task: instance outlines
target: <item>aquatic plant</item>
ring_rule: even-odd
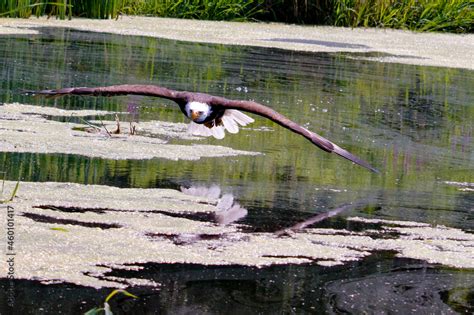
[[[0,204],[4,204],[13,201],[18,191],[20,182],[19,180],[16,184],[9,197],[5,199],[0,199]],[[3,196],[4,190],[4,181],[2,184],[2,190],[0,195]]]
[[[3,198],[5,191],[5,182],[6,172],[0,172],[1,173],[3,174],[3,177],[0,192],[0,204],[5,204],[13,201],[18,191],[20,184],[21,171],[20,171],[17,183],[15,185],[11,193],[8,198]],[[21,164],[19,169],[21,170]]]
[[[111,306],[110,308],[109,302],[116,294],[120,293],[128,297],[130,297],[134,299],[138,299],[138,297],[130,293],[125,290],[119,289],[115,289],[108,295],[104,301],[104,306],[103,308],[95,307],[86,312],[84,315],[94,315],[99,314],[103,312],[107,315],[112,315]]]
[[[64,232],[69,232],[69,230],[65,228],[59,227],[54,227],[50,228],[50,230]]]

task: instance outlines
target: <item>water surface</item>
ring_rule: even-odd
[[[252,99],[272,107],[366,160],[381,171],[381,175],[373,174],[340,158],[324,153],[299,136],[292,134],[269,121],[257,118],[252,130],[243,130],[237,135],[227,135],[224,140],[206,139],[201,142],[265,153],[256,157],[211,158],[198,161],[172,161],[157,159],[141,161],[117,161],[66,155],[0,153],[0,164],[6,172],[6,178],[14,180],[20,175],[24,181],[58,181],[131,187],[163,187],[177,189],[181,186],[218,184],[224,192],[232,192],[250,214],[241,221],[257,231],[275,231],[318,213],[322,213],[346,203],[366,201],[366,207],[359,207],[316,225],[321,227],[352,228],[343,217],[354,216],[444,224],[470,232],[474,230],[474,194],[446,182],[473,183],[474,73],[468,70],[379,63],[349,58],[344,54],[303,53],[275,49],[190,43],[150,38],[99,34],[60,29],[43,28],[39,35],[0,37],[0,101],[53,106],[66,109],[92,109],[126,111],[129,104],[139,104],[139,121],[156,119],[181,123],[185,119],[175,104],[164,100],[141,97],[94,98],[68,97],[50,100],[21,95],[20,90],[133,83],[157,84],[176,89],[206,92],[231,98]],[[376,255],[368,261],[342,267],[287,266],[254,270],[237,266],[230,268],[194,266],[148,266],[144,277],[155,277],[169,288],[161,293],[142,290],[154,297],[140,306],[149,311],[159,307],[172,313],[193,311],[214,313],[234,310],[267,312],[323,309],[336,313],[349,311],[344,291],[372,282],[381,287],[384,278],[395,287],[409,273],[424,289],[409,291],[416,297],[440,277],[447,286],[433,289],[434,299],[427,299],[426,305],[446,305],[459,312],[467,312],[473,308],[467,298],[474,290],[472,271],[447,270],[420,262],[397,259],[388,254]],[[69,291],[67,286],[52,288],[22,281],[20,286],[31,296],[50,290]],[[90,304],[90,289],[75,287],[79,297]],[[454,299],[450,291],[463,290],[465,298]],[[18,303],[30,311],[36,307],[19,298]],[[213,307],[207,299],[202,290],[213,292]],[[359,311],[369,312],[360,296]],[[81,302],[67,297],[65,305],[74,305]],[[395,303],[401,312],[408,309],[406,303]],[[394,294],[393,299],[402,301],[408,295]],[[47,309],[53,310],[54,299],[44,304]],[[184,140],[171,140],[177,143],[192,143]],[[175,295],[186,295],[187,299],[177,299]],[[282,278],[274,287],[271,281]],[[168,284],[176,277],[176,285]],[[428,308],[419,311],[430,313]]]

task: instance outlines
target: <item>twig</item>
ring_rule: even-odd
[[[118,114],[115,114],[115,119],[117,127],[117,129],[112,133],[115,134],[120,134],[121,130],[120,132],[120,122]]]
[[[135,135],[136,129],[136,125],[133,125],[132,121],[130,121],[130,129],[129,134],[131,135]]]
[[[105,125],[99,115],[99,120],[101,123],[106,132],[109,136],[110,137],[112,137],[111,133],[109,132]]]
[[[96,129],[100,131],[102,129],[90,123],[84,119],[80,117],[78,117],[80,120],[89,126]]]

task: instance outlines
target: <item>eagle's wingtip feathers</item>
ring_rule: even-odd
[[[352,161],[352,162],[361,166],[369,170],[374,173],[379,174],[381,173],[375,168],[365,161],[355,156],[349,152],[334,144],[333,143],[334,149],[333,147],[332,153],[334,153],[348,160]]]

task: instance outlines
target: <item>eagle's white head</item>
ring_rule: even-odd
[[[205,103],[198,102],[195,101],[189,102],[185,105],[186,116],[196,123],[202,123],[210,116],[212,111],[211,106]]]

